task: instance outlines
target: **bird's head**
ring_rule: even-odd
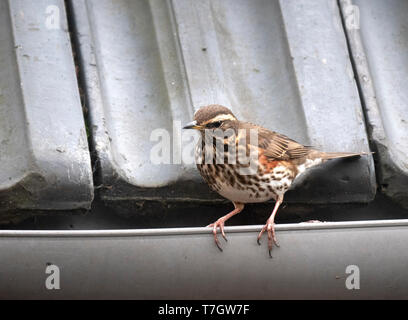
[[[183,127],[183,129],[193,129],[200,130],[211,129],[215,129],[220,128],[225,130],[234,126],[232,125],[238,121],[232,112],[226,107],[219,105],[209,105],[199,108],[201,109],[197,110],[194,116],[194,120]]]

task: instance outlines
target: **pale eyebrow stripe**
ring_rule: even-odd
[[[215,117],[216,118],[211,119],[208,121],[204,123],[203,124],[203,125],[207,124],[211,122],[223,121],[228,120],[235,120],[237,119],[233,116],[229,114],[221,114]]]

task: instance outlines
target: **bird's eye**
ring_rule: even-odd
[[[218,128],[222,125],[222,121],[215,121],[217,122],[213,122],[209,124],[209,127],[212,128]]]

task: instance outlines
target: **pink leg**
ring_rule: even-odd
[[[272,252],[273,241],[278,248],[280,246],[279,245],[276,238],[274,224],[275,226],[274,219],[276,214],[279,207],[283,200],[283,197],[279,197],[276,201],[273,211],[271,215],[266,222],[265,226],[262,229],[257,238],[257,241],[260,246],[260,240],[262,236],[263,232],[267,231],[268,233],[268,244],[269,254],[272,259],[271,250]]]
[[[207,226],[208,227],[212,227],[213,229],[213,233],[215,242],[220,251],[223,251],[220,245],[219,241],[217,237],[217,228],[219,227],[221,231],[223,238],[227,241],[224,230],[224,225],[227,220],[244,209],[244,204],[240,203],[237,203],[233,202],[235,209],[226,215],[220,218],[215,222]]]

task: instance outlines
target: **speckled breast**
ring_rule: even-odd
[[[291,173],[283,164],[281,165],[277,161],[273,167],[257,162],[257,170],[252,174],[242,174],[239,169],[246,167],[238,162],[235,164],[228,164],[228,159],[222,164],[217,164],[215,160],[210,163],[202,163],[202,145],[199,143],[196,148],[195,155],[197,167],[201,175],[211,188],[222,196],[234,202],[247,203],[265,202],[271,199],[275,199],[278,195],[282,194],[290,188],[293,180]]]

